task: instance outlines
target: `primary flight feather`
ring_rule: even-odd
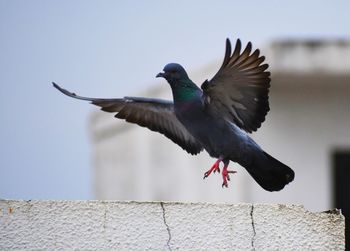
[[[244,167],[260,186],[269,191],[278,191],[295,178],[293,170],[263,151],[247,133],[257,130],[262,124],[269,109],[268,95],[270,84],[270,72],[266,71],[269,65],[263,63],[265,59],[258,50],[253,51],[250,41],[241,53],[242,42],[238,39],[233,53],[229,39],[227,39],[225,56],[222,65],[219,70],[211,80],[205,80],[200,88],[190,80],[184,68],[176,63],[167,64],[161,73],[155,76],[165,78],[170,85],[173,96],[173,101],[135,97],[128,97],[112,99],[91,98],[79,96],[64,89],[53,83],[54,87],[70,97],[89,101],[93,104],[99,106],[103,111],[116,113],[115,117],[150,129],[163,134],[191,154],[197,154],[205,149],[211,157],[218,158],[213,166],[204,174],[204,178],[208,177],[212,172],[220,171],[219,162],[225,163],[222,172],[223,181],[222,186],[228,186],[229,174],[236,172],[228,170],[229,161],[234,161]]]

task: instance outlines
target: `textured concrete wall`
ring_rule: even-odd
[[[344,217],[337,211],[325,213],[312,213],[307,211],[301,206],[292,205],[242,204],[169,203],[153,202],[139,203],[135,202],[95,201],[18,201],[0,200],[0,250],[141,250],[312,250],[344,250]]]

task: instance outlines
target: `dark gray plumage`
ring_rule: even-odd
[[[252,47],[250,41],[241,54],[241,43],[238,39],[233,53],[231,53],[231,43],[227,38],[226,45],[226,51],[223,63],[216,75],[210,81],[206,80],[202,85],[201,89],[190,80],[185,70],[180,64],[172,63],[166,65],[163,72],[156,76],[166,78],[171,87],[173,95],[173,102],[156,99],[126,97],[119,99],[107,99],[89,98],[78,96],[63,89],[53,82],[55,87],[63,93],[74,98],[91,101],[94,105],[100,106],[103,111],[117,113],[115,117],[146,127],[153,131],[160,132],[191,154],[197,154],[204,149],[213,157],[218,159],[209,171],[205,173],[204,178],[208,177],[212,172],[220,171],[219,165],[221,161],[225,164],[222,171],[223,185],[227,187],[230,173],[235,173],[235,171],[228,171],[228,165],[230,160],[238,163],[243,166],[258,183],[265,189],[269,191],[278,191],[294,179],[294,173],[292,169],[267,154],[250,138],[246,132],[256,131],[260,126],[269,110],[268,93],[270,85],[270,74],[267,70],[268,64],[262,64],[264,57],[259,55],[259,49],[251,53]]]

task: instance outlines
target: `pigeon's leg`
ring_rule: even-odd
[[[220,163],[222,160],[223,159],[219,158],[210,169],[206,172],[205,173],[203,179],[207,178],[213,171],[215,173],[216,171],[220,173],[220,166],[219,168]]]
[[[223,181],[222,187],[228,187],[228,181],[230,181],[230,179],[229,174],[232,173],[232,174],[237,172],[235,171],[227,170],[229,164],[229,160],[223,160],[224,165],[222,173]]]

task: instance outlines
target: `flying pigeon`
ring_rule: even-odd
[[[200,88],[191,80],[183,67],[176,63],[168,63],[156,77],[164,78],[170,85],[173,96],[173,101],[140,97],[129,97],[108,99],[83,97],[70,92],[53,83],[53,86],[66,95],[77,99],[86,100],[99,107],[106,112],[116,113],[115,117],[141,126],[160,133],[166,136],[189,153],[193,155],[200,153],[204,148],[210,156],[217,159],[213,166],[203,175],[205,179],[213,172],[220,172],[220,162],[224,164],[222,171],[223,186],[227,187],[230,175],[236,172],[228,169],[229,161],[236,162],[243,166],[259,185],[267,191],[279,191],[294,179],[294,171],[290,168],[265,152],[248,134],[259,129],[269,110],[268,94],[270,85],[270,72],[266,71],[269,64],[262,64],[265,59],[257,48],[252,54],[252,45],[250,41],[241,53],[242,44],[238,38],[232,54],[230,39],[226,39],[226,50],[223,62],[219,70],[211,80],[205,80]]]

